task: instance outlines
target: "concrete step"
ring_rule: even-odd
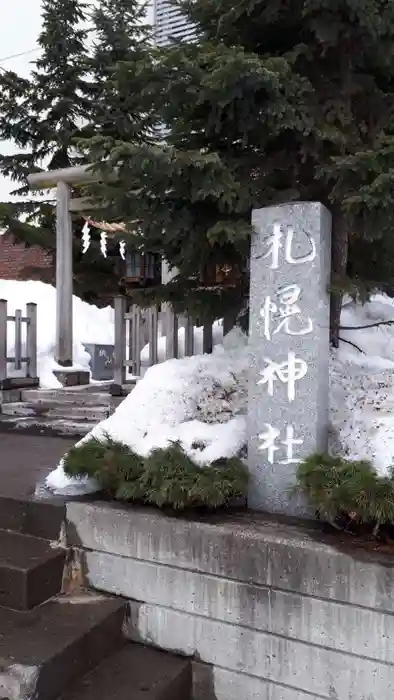
[[[96,700],[100,698],[107,700],[190,700],[192,684],[191,669],[191,663],[189,659],[173,656],[167,653],[129,643],[103,662],[89,674],[83,678],[68,692],[63,696],[61,700]]]
[[[59,594],[61,590],[66,555],[66,551],[58,547],[54,548],[47,541],[26,535],[4,531],[0,531],[0,605],[15,610],[29,610]],[[2,630],[0,625],[0,635]]]
[[[51,390],[39,389],[21,391],[21,398],[23,402],[43,404],[61,405],[70,404],[77,406],[106,406],[110,405],[111,397],[110,393],[87,391],[79,391],[67,389],[55,389]]]
[[[81,596],[60,597],[31,612],[19,613],[0,608],[0,698],[8,698],[14,700],[26,700],[30,698],[37,700],[55,700],[74,682],[93,668],[122,645],[122,624],[125,612],[124,602],[99,596],[86,594]],[[97,697],[110,700],[110,696],[100,695]]]
[[[30,435],[44,435],[62,437],[73,437],[77,438],[82,437],[88,433],[96,425],[98,421],[80,420],[76,420],[61,418],[36,417],[36,415],[24,416],[11,416],[4,414],[0,414],[0,432],[19,432]]]
[[[33,416],[49,418],[66,418],[70,420],[79,420],[83,419],[98,422],[105,419],[109,414],[109,406],[77,406],[70,403],[64,403],[59,402],[55,403],[33,402],[18,402],[3,404],[1,414],[11,416],[15,415],[22,416]]]
[[[12,497],[8,495],[0,495],[0,529],[28,535],[49,541],[58,541],[61,536],[63,524],[66,516],[65,501],[63,498],[55,497],[47,498],[44,500],[35,500],[34,498]]]

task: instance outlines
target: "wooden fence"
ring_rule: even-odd
[[[126,383],[127,368],[133,376],[141,376],[141,351],[148,343],[149,347],[149,357],[147,365],[151,366],[159,363],[159,320],[163,334],[166,338],[165,360],[179,357],[178,331],[183,325],[184,329],[184,356],[193,356],[194,352],[194,331],[195,323],[191,317],[187,316],[180,317],[174,313],[170,305],[165,304],[160,312],[159,307],[153,307],[146,309],[133,305],[128,310],[126,297],[115,297],[115,348],[114,381],[115,385],[121,386]],[[213,328],[211,324],[203,326],[202,349],[204,353],[211,353],[213,346]],[[235,324],[234,318],[223,319],[223,334],[227,333]]]
[[[0,383],[8,379],[7,372],[7,365],[11,364],[12,368],[11,372],[18,372],[19,378],[25,364],[24,376],[27,378],[36,379],[37,375],[37,306],[34,302],[26,304],[26,314],[24,317],[21,310],[17,309],[14,315],[7,315],[7,300],[0,300]],[[8,356],[8,324],[13,324],[14,338],[14,352],[13,356]],[[23,343],[23,324],[26,325],[25,341]],[[25,354],[22,352],[25,347]]]

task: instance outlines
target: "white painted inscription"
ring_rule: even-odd
[[[296,265],[311,262],[316,258],[316,243],[308,234],[304,233],[308,240],[310,248],[309,252],[302,256],[294,258],[292,253],[294,236],[294,229],[290,226],[286,226],[286,232],[283,232],[281,224],[277,223],[273,225],[273,232],[266,240],[268,247],[267,252],[263,255],[263,259],[271,259],[270,269],[275,270],[279,269],[280,263],[280,253],[284,247],[284,258],[286,263]]]
[[[277,451],[285,449],[286,457],[279,462],[282,464],[292,464],[300,462],[294,455],[294,447],[299,446],[303,444],[303,438],[296,438],[294,428],[292,425],[287,425],[285,433],[285,438],[280,441],[281,431],[269,424],[265,424],[265,431],[258,436],[261,441],[259,448],[260,451],[267,450],[267,459],[270,464],[274,464],[276,460],[275,455]]]
[[[303,320],[301,308],[298,303],[301,295],[301,288],[297,285],[293,284],[279,290],[276,295],[277,301],[274,302],[270,296],[267,296],[261,309],[260,314],[264,321],[264,335],[267,340],[271,340],[271,336],[283,331],[290,336],[301,336],[309,334],[313,331],[313,320],[309,317]]]
[[[281,362],[277,362],[268,358],[263,359],[268,364],[266,368],[260,371],[261,378],[258,382],[258,385],[267,385],[268,394],[273,398],[274,392],[274,387],[276,380],[287,385],[287,394],[289,402],[295,401],[295,394],[296,382],[302,379],[307,373],[308,368],[306,362],[300,358],[296,357],[295,353],[288,351],[287,361]]]

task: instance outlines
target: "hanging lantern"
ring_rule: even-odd
[[[157,277],[157,256],[153,254],[138,251],[134,251],[126,254],[126,272],[125,276],[128,282],[143,284],[153,282]]]

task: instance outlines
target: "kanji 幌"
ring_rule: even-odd
[[[266,297],[263,305],[260,310],[260,315],[264,321],[264,335],[267,340],[271,340],[272,336],[282,331],[287,335],[296,336],[301,336],[309,334],[313,331],[313,320],[309,317],[304,318],[298,302],[302,291],[298,285],[293,284],[280,289],[277,293],[274,302],[271,296]]]

